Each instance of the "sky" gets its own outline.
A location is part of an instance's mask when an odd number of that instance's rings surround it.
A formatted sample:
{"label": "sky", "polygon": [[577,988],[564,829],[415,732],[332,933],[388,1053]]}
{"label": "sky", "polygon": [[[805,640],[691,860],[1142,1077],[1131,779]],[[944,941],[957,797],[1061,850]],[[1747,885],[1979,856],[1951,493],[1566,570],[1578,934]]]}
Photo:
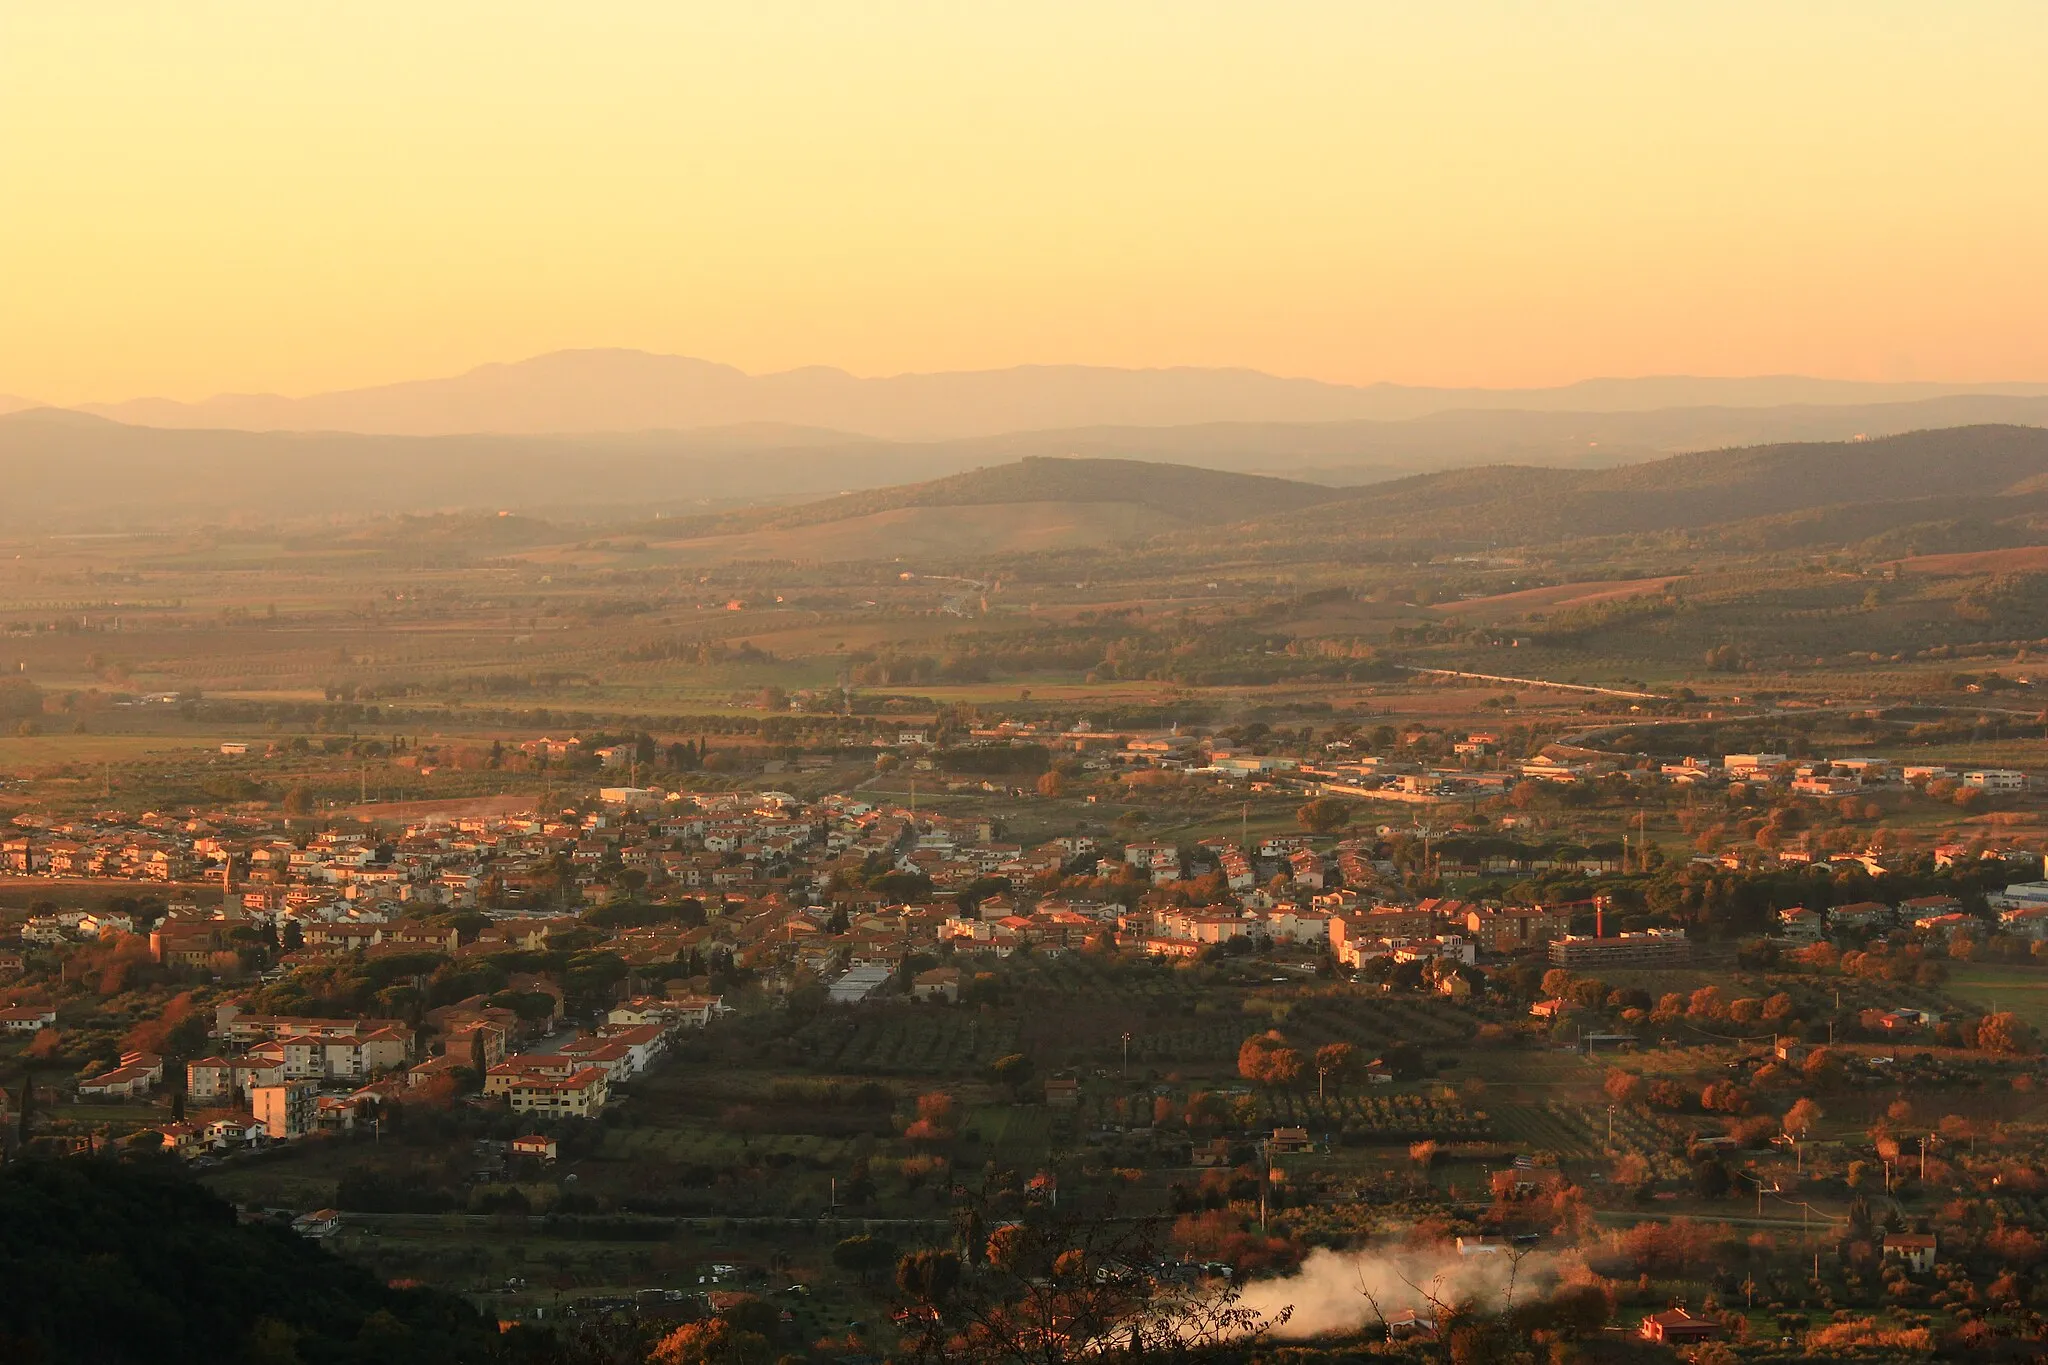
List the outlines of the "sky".
{"label": "sky", "polygon": [[868,375],[1043,363],[1235,365],[1346,382],[1521,386],[1607,375],[1800,373],[1851,379],[2048,380],[2048,101],[2040,97],[2048,7],[2037,3],[1506,2],[990,0],[615,0],[611,3],[13,0],[0,8],[0,390],[58,403],[269,390],[294,394],[444,374],[566,347],[623,346],[716,359],[756,372],[825,363]]}

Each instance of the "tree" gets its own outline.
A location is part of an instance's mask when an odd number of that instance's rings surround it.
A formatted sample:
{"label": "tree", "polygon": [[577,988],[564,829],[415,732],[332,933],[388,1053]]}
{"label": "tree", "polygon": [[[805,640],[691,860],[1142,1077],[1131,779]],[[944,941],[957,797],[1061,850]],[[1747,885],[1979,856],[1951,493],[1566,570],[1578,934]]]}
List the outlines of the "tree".
{"label": "tree", "polygon": [[993,1078],[1012,1092],[1013,1097],[1020,1096],[1032,1078],[1034,1071],[1033,1063],[1027,1054],[1017,1053],[998,1058],[990,1067]]}
{"label": "tree", "polygon": [[309,789],[303,785],[296,785],[287,791],[283,799],[283,811],[286,816],[302,818],[312,816],[314,809],[314,799]]}
{"label": "tree", "polygon": [[1349,803],[1330,797],[1322,797],[1309,802],[1298,808],[1296,812],[1297,821],[1304,830],[1314,834],[1330,834],[1350,823],[1352,811]]}
{"label": "tree", "polygon": [[918,1118],[905,1129],[905,1137],[912,1141],[936,1141],[951,1138],[957,1129],[958,1121],[957,1107],[952,1096],[944,1092],[931,1092],[918,1097]]}
{"label": "tree", "polygon": [[946,1304],[961,1281],[961,1259],[956,1251],[927,1249],[906,1254],[898,1263],[896,1273],[896,1287],[905,1297],[921,1305],[936,1307]]}
{"label": "tree", "polygon": [[487,1056],[483,1026],[479,1024],[471,1029],[470,1069],[475,1073],[475,1081],[478,1091],[482,1090],[488,1073]]}
{"label": "tree", "polygon": [[28,679],[18,676],[0,678],[0,720],[22,720],[43,715],[44,695],[41,689]]}
{"label": "tree", "polygon": [[1282,1086],[1292,1083],[1300,1074],[1303,1065],[1300,1054],[1288,1046],[1285,1037],[1275,1029],[1253,1036],[1241,1045],[1238,1061],[1239,1074],[1246,1079],[1263,1085]]}
{"label": "tree", "polygon": [[763,1365],[772,1358],[770,1344],[762,1334],[737,1329],[723,1316],[681,1325],[660,1340],[646,1359],[652,1365]]}
{"label": "tree", "polygon": [[1638,1074],[1618,1068],[1609,1069],[1603,1088],[1609,1098],[1618,1104],[1640,1103],[1645,1097],[1646,1085],[1642,1077]]}
{"label": "tree", "polygon": [[1975,1046],[1986,1051],[2011,1054],[2027,1054],[2035,1050],[2035,1033],[2030,1025],[2013,1013],[2000,1012],[1987,1015],[1978,1023]]}
{"label": "tree", "polygon": [[34,1106],[34,1065],[24,1065],[20,1092],[17,1103],[17,1145],[26,1144],[30,1134],[30,1123]]}
{"label": "tree", "polygon": [[869,1234],[858,1234],[838,1242],[831,1255],[834,1263],[842,1270],[859,1277],[863,1284],[869,1283],[876,1274],[895,1264],[899,1252],[893,1243]]}
{"label": "tree", "polygon": [[1823,1115],[1821,1107],[1810,1098],[1801,1098],[1788,1109],[1783,1120],[1783,1129],[1788,1136],[1803,1140]]}
{"label": "tree", "polygon": [[1067,782],[1064,776],[1056,770],[1050,769],[1039,776],[1036,783],[1036,789],[1041,796],[1048,798],[1057,798],[1063,796],[1067,789]]}
{"label": "tree", "polygon": [[1701,1108],[1708,1111],[1735,1114],[1746,1112],[1751,1102],[1744,1090],[1725,1080],[1709,1083],[1702,1091],[1700,1098]]}
{"label": "tree", "polygon": [[1356,1060],[1356,1047],[1352,1044],[1340,1041],[1322,1045],[1315,1052],[1315,1065],[1319,1078],[1333,1080],[1340,1085],[1350,1076]]}

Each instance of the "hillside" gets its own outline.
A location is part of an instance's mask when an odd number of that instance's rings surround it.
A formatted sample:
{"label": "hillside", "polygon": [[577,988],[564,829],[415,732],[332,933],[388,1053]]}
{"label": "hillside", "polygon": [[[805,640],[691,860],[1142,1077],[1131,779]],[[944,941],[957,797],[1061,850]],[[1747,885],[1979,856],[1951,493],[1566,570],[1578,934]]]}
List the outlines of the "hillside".
{"label": "hillside", "polygon": [[915,447],[877,449],[843,433],[758,424],[702,431],[550,436],[474,435],[433,437],[149,428],[60,410],[36,409],[0,415],[0,523],[63,529],[135,526],[153,530],[250,514],[280,517],[503,509],[584,515],[695,511],[724,504],[821,496],[843,489],[926,479],[961,468],[958,455]]}
{"label": "hillside", "polygon": [[462,1301],[432,1290],[389,1288],[361,1267],[342,1261],[277,1223],[239,1224],[234,1208],[157,1159],[75,1159],[16,1162],[0,1171],[0,1355],[6,1359],[164,1365],[232,1360],[347,1362],[465,1362],[498,1359],[499,1334]]}
{"label": "hillside", "polygon": [[2048,429],[2006,426],[1974,426],[1917,432],[1870,441],[1792,444],[1686,454],[1605,471],[1501,467],[1428,475],[1382,484],[1296,515],[1266,518],[1252,534],[1285,537],[1305,535],[1414,538],[1418,527],[1436,526],[1450,544],[1534,544],[1564,539],[1706,528],[1841,509],[1862,510],[1828,514],[1861,539],[1900,525],[1965,516],[2024,512],[2043,498],[2028,483],[2048,474]]}
{"label": "hillside", "polygon": [[974,470],[920,484],[869,491],[764,514],[760,524],[777,527],[812,525],[902,508],[979,506],[1024,503],[1130,503],[1185,522],[1203,524],[1232,521],[1311,506],[1331,496],[1330,489],[1288,480],[1147,461],[1032,456],[1010,464]]}

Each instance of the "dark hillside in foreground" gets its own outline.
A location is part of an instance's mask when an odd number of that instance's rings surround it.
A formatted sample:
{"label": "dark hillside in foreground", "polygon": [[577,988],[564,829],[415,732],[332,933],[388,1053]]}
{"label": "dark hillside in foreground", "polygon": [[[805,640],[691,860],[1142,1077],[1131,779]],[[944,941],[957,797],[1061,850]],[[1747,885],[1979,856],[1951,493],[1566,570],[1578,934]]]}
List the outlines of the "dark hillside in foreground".
{"label": "dark hillside in foreground", "polygon": [[434,1290],[389,1288],[359,1266],[346,1263],[279,1224],[241,1225],[232,1207],[153,1157],[135,1161],[100,1158],[17,1162],[0,1174],[0,1360],[130,1365],[210,1365],[239,1360],[438,1365],[498,1359],[499,1333],[461,1301]]}

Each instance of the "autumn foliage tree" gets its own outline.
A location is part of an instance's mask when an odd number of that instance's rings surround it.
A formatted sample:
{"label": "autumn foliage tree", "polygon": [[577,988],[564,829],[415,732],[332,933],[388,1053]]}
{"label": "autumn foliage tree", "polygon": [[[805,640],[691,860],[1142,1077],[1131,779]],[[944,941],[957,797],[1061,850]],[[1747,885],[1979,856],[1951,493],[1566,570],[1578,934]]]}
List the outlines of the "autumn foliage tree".
{"label": "autumn foliage tree", "polygon": [[772,1358],[770,1344],[762,1334],[736,1329],[722,1316],[683,1324],[659,1340],[648,1357],[649,1365],[753,1365],[757,1361],[764,1365]]}
{"label": "autumn foliage tree", "polygon": [[1786,1134],[1796,1139],[1802,1139],[1809,1134],[1822,1115],[1821,1107],[1810,1098],[1802,1098],[1793,1104],[1784,1116],[1783,1127]]}
{"label": "autumn foliage tree", "polygon": [[1975,1038],[1976,1046],[1986,1051],[2009,1054],[2028,1054],[2035,1050],[2036,1039],[2033,1027],[2011,1012],[1999,1012],[1985,1016],[1978,1024]]}
{"label": "autumn foliage tree", "polygon": [[943,1092],[933,1092],[918,1096],[918,1117],[905,1129],[905,1137],[913,1142],[949,1140],[957,1132],[958,1112],[956,1103],[950,1094]]}
{"label": "autumn foliage tree", "polygon": [[1300,1076],[1303,1063],[1299,1053],[1289,1046],[1284,1036],[1277,1029],[1249,1037],[1241,1046],[1238,1057],[1238,1073],[1245,1079],[1259,1084],[1279,1087],[1291,1084]]}
{"label": "autumn foliage tree", "polygon": [[1615,1067],[1608,1072],[1603,1087],[1608,1097],[1617,1104],[1641,1103],[1646,1096],[1647,1087],[1641,1075]]}
{"label": "autumn foliage tree", "polygon": [[1357,1050],[1352,1043],[1339,1041],[1325,1044],[1318,1048],[1314,1055],[1317,1074],[1332,1084],[1340,1085],[1351,1076],[1356,1063]]}

